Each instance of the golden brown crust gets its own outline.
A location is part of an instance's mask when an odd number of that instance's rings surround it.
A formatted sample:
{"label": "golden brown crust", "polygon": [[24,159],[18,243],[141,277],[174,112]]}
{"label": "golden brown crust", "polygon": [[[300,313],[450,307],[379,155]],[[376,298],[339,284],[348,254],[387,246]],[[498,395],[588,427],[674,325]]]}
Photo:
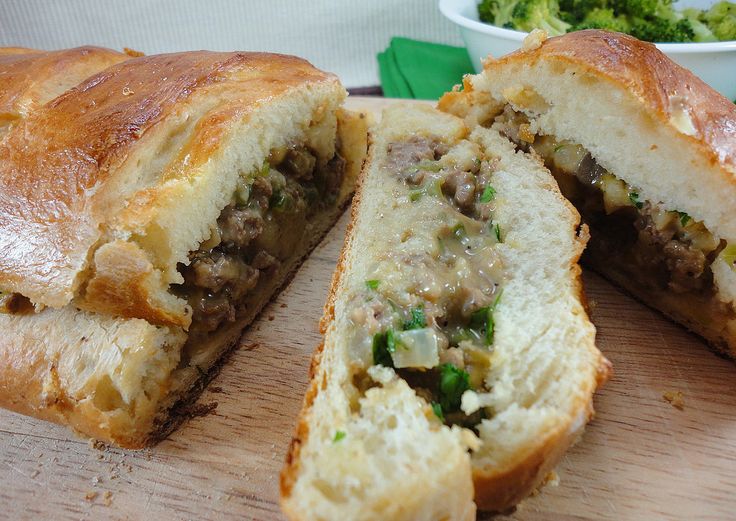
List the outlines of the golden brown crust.
{"label": "golden brown crust", "polygon": [[688,70],[670,60],[652,44],[643,42],[624,34],[593,30],[584,30],[549,39],[536,49],[517,51],[499,59],[486,61],[486,69],[491,71],[495,68],[510,63],[521,62],[532,69],[539,60],[571,63],[595,76],[603,76],[634,94],[642,102],[642,108],[646,110],[662,124],[669,125],[673,110],[681,107],[688,112],[697,134],[688,137],[699,152],[727,170],[732,181],[736,181],[736,105],[718,93]]}
{"label": "golden brown crust", "polygon": [[[131,227],[154,212],[159,200],[175,197],[165,186],[167,179],[186,177],[191,169],[207,161],[215,152],[230,123],[260,104],[293,88],[317,82],[337,82],[334,76],[321,72],[299,58],[261,53],[216,53],[203,51],[129,59],[105,70],[63,94],[11,128],[0,147],[0,288],[25,295],[35,302],[58,308],[81,296],[86,276],[94,279],[93,253],[104,241],[105,228],[126,205]],[[121,179],[121,164],[145,144],[145,135],[168,117],[173,117],[186,101],[206,94],[217,101],[216,109],[204,116],[172,165],[155,181],[163,185],[128,194],[130,180]],[[171,306],[162,312],[148,285],[144,289],[126,278],[112,283],[132,286],[123,290],[101,292],[106,298],[117,293],[123,295],[141,288],[133,298],[142,305],[130,306],[128,302],[106,300],[108,309],[126,317],[139,317],[163,324],[157,317],[172,313],[181,317],[183,306]],[[102,273],[124,272],[124,267],[113,264],[102,269]],[[101,302],[93,291],[84,307],[92,308]],[[121,265],[128,261],[124,256],[116,257]]]}
{"label": "golden brown crust", "polygon": [[0,48],[0,127],[14,120],[27,116],[84,79],[112,65],[128,59],[127,55],[112,50],[96,47],[86,46],[65,50],[47,52],[22,48]]}
{"label": "golden brown crust", "polygon": [[[301,447],[307,440],[309,433],[309,423],[308,418],[313,403],[320,391],[320,386],[316,379],[321,362],[325,342],[321,342],[315,350],[311,358],[308,373],[309,383],[297,421],[295,431],[286,454],[284,466],[280,474],[280,495],[282,499],[289,496],[299,473],[299,456]],[[334,306],[337,295],[337,291],[346,267],[346,261],[350,247],[358,209],[362,196],[364,179],[367,173],[366,165],[370,164],[373,150],[371,146],[371,134],[368,132],[366,144],[367,153],[360,165],[356,165],[359,169],[355,191],[351,205],[350,216],[343,245],[333,274],[320,324],[320,331],[322,335],[326,334],[327,329],[334,319]]]}

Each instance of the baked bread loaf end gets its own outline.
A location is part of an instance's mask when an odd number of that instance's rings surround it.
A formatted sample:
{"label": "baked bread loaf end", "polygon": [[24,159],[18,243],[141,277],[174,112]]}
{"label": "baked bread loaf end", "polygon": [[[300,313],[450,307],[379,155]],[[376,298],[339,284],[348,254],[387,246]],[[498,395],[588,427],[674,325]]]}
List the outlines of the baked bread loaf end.
{"label": "baked bread loaf end", "polygon": [[588,30],[544,40],[530,38],[522,50],[486,63],[483,73],[465,78],[465,91],[449,93],[439,102],[442,108],[458,115],[487,123],[495,121],[520,149],[536,152],[553,172],[564,195],[575,204],[590,227],[592,238],[583,260],[634,295],[702,336],[715,350],[736,358],[736,219],[732,218],[736,202],[736,105],[661,53],[655,46],[622,34]]}
{"label": "baked bread loaf end", "polygon": [[[0,53],[0,78],[16,79],[0,84],[0,100],[34,99],[34,104],[20,103],[0,142],[0,406],[67,425],[85,435],[134,449],[152,443],[176,425],[175,405],[194,396],[220,358],[338,218],[348,202],[367,147],[365,120],[340,108],[346,93],[337,78],[298,58],[274,54],[193,52],[132,58],[113,51],[96,50],[53,53],[27,52]],[[47,73],[71,56],[96,66],[98,70],[78,69],[93,75],[61,93],[51,91],[68,86]],[[41,73],[36,91],[22,83],[28,75],[7,73],[24,60],[28,71]]]}

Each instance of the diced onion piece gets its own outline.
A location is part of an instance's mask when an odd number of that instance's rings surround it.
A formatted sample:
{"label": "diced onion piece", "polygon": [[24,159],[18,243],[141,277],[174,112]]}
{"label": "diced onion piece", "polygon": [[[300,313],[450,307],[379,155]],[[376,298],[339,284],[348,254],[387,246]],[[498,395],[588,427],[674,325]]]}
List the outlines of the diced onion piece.
{"label": "diced onion piece", "polygon": [[719,244],[719,240],[714,237],[705,227],[702,222],[695,222],[684,228],[683,236],[686,240],[690,240],[692,247],[700,250],[706,255],[717,248]]}
{"label": "diced onion piece", "polygon": [[727,303],[736,304],[736,245],[727,245],[711,265],[718,297],[722,301]]}
{"label": "diced onion piece", "polygon": [[722,251],[719,255],[720,258],[729,265],[732,269],[736,269],[736,245],[727,245]]}
{"label": "diced onion piece", "polygon": [[605,173],[600,180],[600,185],[603,197],[606,213],[609,214],[620,208],[633,205],[629,197],[629,190],[625,182],[617,178],[613,174]]}
{"label": "diced onion piece", "polygon": [[674,212],[668,211],[659,206],[652,207],[650,212],[652,221],[658,230],[664,230],[668,228],[676,222],[676,218],[677,214]]}
{"label": "diced onion piece", "polygon": [[439,355],[438,351],[439,341],[437,334],[432,328],[417,329],[399,332],[395,334],[396,346],[395,351],[391,354],[395,368],[432,368],[439,365]]}
{"label": "diced onion piece", "polygon": [[574,174],[578,171],[581,162],[587,153],[584,147],[580,145],[566,142],[562,142],[554,148],[553,162],[557,168],[567,173]]}

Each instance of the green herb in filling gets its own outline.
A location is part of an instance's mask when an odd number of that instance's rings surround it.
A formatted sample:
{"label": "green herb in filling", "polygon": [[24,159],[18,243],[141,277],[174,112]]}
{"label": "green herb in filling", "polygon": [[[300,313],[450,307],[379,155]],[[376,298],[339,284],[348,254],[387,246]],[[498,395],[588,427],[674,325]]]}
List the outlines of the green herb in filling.
{"label": "green herb in filling", "polygon": [[338,432],[337,430],[333,439],[333,442],[337,442],[345,438],[346,434],[344,431],[338,430]]}
{"label": "green herb in filling", "polygon": [[365,283],[367,288],[371,290],[376,290],[380,283],[380,281],[375,279],[371,279],[373,280],[366,280]]}
{"label": "green herb in filling", "polygon": [[678,211],[676,213],[678,214],[681,226],[686,226],[687,224],[691,219],[691,218],[686,212],[682,212]]}
{"label": "green herb in filling", "polygon": [[494,199],[496,194],[495,190],[492,186],[488,185],[484,188],[484,189],[480,198],[480,202],[483,203],[487,203]]}
{"label": "green herb in filling", "polygon": [[404,330],[420,329],[426,327],[427,323],[425,314],[422,306],[420,306],[411,310],[411,318],[407,321],[404,322],[403,327]]}
{"label": "green herb in filling", "polygon": [[442,406],[437,402],[432,401],[431,406],[434,413],[439,420],[443,422],[445,421],[444,415],[442,410]]}
{"label": "green herb in filling", "polygon": [[270,172],[270,164],[265,159],[260,169],[256,174],[264,177],[267,176]]}
{"label": "green herb in filling", "polygon": [[449,412],[457,410],[460,408],[462,394],[470,388],[469,379],[469,374],[465,371],[451,364],[444,364],[440,366],[439,399],[439,403],[443,412]]}
{"label": "green herb in filling", "polygon": [[278,191],[274,192],[269,200],[269,204],[270,208],[278,210],[289,210],[293,205],[292,199],[289,195],[279,189]]}
{"label": "green herb in filling", "polygon": [[495,224],[494,228],[494,233],[498,243],[502,242],[501,235],[500,225],[499,224]]}
{"label": "green herb in filling", "polygon": [[486,345],[489,346],[493,344],[495,328],[495,323],[493,314],[501,298],[502,292],[499,293],[491,306],[487,306],[480,308],[471,314],[469,326],[472,330],[478,331],[480,335],[484,340]]}
{"label": "green herb in filling", "polygon": [[629,195],[629,199],[634,206],[638,209],[644,208],[643,207],[644,203],[639,200],[639,194],[636,192],[630,192]]}
{"label": "green herb in filling", "polygon": [[391,355],[396,349],[396,344],[393,330],[390,329],[385,332],[375,334],[373,338],[372,347],[374,365],[382,365],[386,367],[395,367]]}

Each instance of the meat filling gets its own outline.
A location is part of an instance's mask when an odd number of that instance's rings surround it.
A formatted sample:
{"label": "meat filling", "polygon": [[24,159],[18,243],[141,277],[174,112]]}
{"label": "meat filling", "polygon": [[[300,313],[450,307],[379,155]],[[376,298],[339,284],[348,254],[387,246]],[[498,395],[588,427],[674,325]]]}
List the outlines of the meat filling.
{"label": "meat filling", "polygon": [[594,231],[599,230],[595,237],[596,242],[614,258],[623,258],[622,263],[636,265],[642,282],[676,293],[697,293],[710,298],[714,292],[711,264],[727,244],[717,239],[700,222],[683,212],[665,208],[659,203],[640,200],[638,192],[599,165],[581,145],[557,140],[551,136],[536,136],[529,131],[529,122],[525,115],[507,106],[496,122],[507,136],[524,150],[532,149],[540,155],[557,180],[563,193],[578,209]]}
{"label": "meat filling", "polygon": [[306,146],[272,152],[262,169],[248,180],[242,178],[230,204],[221,212],[211,238],[190,254],[190,264],[179,266],[185,283],[175,288],[175,292],[189,301],[193,311],[190,337],[216,330],[224,321],[234,321],[245,297],[286,260],[302,236],[309,217],[326,206],[334,203],[344,175],[345,161],[337,154],[322,166],[315,155]]}
{"label": "meat filling", "polygon": [[[361,346],[370,341],[370,358],[368,365],[390,366],[431,405],[437,417],[446,423],[473,428],[490,412],[485,409],[463,410],[462,397],[466,391],[483,392],[493,352],[494,321],[493,314],[500,301],[500,261],[494,247],[501,239],[499,228],[492,221],[495,193],[490,181],[498,161],[484,157],[478,145],[465,141],[451,148],[441,142],[427,137],[414,137],[408,140],[389,143],[384,166],[395,178],[408,199],[404,204],[414,204],[425,198],[433,198],[448,222],[438,225],[432,233],[436,248],[410,253],[394,247],[379,261],[373,273],[376,278],[369,281],[355,300],[359,302],[351,312],[350,319],[356,329],[355,345]],[[373,384],[363,369],[355,373],[354,382],[360,391]],[[414,233],[407,228],[404,239]]]}

